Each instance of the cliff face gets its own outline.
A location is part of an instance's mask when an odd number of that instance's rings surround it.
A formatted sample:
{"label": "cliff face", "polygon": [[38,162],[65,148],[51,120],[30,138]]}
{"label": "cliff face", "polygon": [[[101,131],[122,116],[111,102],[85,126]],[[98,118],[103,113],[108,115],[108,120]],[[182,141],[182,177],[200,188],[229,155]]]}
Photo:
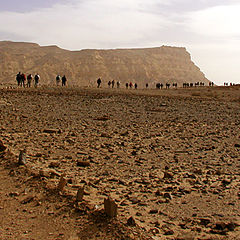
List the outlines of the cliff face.
{"label": "cliff face", "polygon": [[161,46],[163,47],[139,49],[94,50],[69,51],[61,49],[56,46],[40,47],[39,45],[31,43],[23,43],[7,42],[0,42],[0,82],[15,82],[15,75],[20,71],[25,73],[40,74],[42,84],[55,84],[55,78],[57,74],[66,75],[68,80],[69,85],[89,86],[96,85],[96,78],[101,77],[105,85],[111,79],[119,80],[123,83],[131,81],[138,84],[141,87],[145,86],[145,82],[154,87],[156,82],[167,83],[171,83],[176,82],[180,84],[184,82],[204,82],[206,85],[209,81],[200,70],[191,60],[190,54],[184,48]]}

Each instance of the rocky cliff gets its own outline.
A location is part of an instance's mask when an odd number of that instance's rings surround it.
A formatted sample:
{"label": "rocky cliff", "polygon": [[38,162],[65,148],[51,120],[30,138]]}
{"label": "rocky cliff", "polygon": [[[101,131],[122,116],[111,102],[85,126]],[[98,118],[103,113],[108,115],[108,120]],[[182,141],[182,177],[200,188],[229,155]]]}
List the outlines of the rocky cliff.
{"label": "rocky cliff", "polygon": [[15,79],[16,73],[20,71],[25,73],[40,74],[42,84],[55,84],[55,78],[57,74],[63,75],[64,73],[67,76],[69,85],[89,86],[96,84],[96,78],[101,77],[105,85],[111,79],[119,80],[123,83],[131,81],[138,84],[142,88],[146,82],[155,87],[155,82],[170,83],[176,82],[180,84],[184,82],[204,82],[206,85],[209,81],[200,70],[191,60],[190,54],[184,48],[163,46],[154,48],[138,49],[95,50],[70,51],[58,48],[57,46],[49,46],[43,47],[33,43],[27,43],[3,41],[0,44],[0,81],[15,83]]}

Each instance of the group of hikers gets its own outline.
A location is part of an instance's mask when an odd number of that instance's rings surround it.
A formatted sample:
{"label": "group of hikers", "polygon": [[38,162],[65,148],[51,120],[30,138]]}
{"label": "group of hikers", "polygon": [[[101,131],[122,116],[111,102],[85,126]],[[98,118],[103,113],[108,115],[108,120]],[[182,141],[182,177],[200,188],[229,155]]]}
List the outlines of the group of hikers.
{"label": "group of hikers", "polygon": [[[34,81],[34,87],[38,87],[39,82],[40,78],[40,76],[37,72],[33,78],[33,76],[32,74],[28,74],[26,77],[26,74],[19,72],[16,76],[17,85],[20,87],[26,87],[30,88],[32,84],[32,81]],[[56,77],[56,85],[59,86],[60,84],[60,82],[62,82],[62,86],[66,86],[67,79],[65,75],[62,76],[58,75]]]}
{"label": "group of hikers", "polygon": [[229,82],[231,83],[224,82],[224,86],[235,86],[236,84]]}
{"label": "group of hikers", "polygon": [[32,74],[28,74],[27,76],[23,73],[19,72],[16,76],[16,78],[18,86],[23,87],[25,88],[25,84],[26,82],[26,87],[31,87],[32,81],[33,79],[34,81],[34,86],[37,87],[40,79],[40,75],[37,73],[33,78],[33,75]]}
{"label": "group of hikers", "polygon": [[[110,89],[110,87],[114,88],[115,84],[115,80],[110,81],[108,82],[108,86]],[[117,88],[120,88],[120,81],[117,81],[116,84]]]}
{"label": "group of hikers", "polygon": [[128,81],[125,85],[127,90],[128,88],[132,89],[134,87],[136,90],[138,87],[137,83],[133,84],[132,82],[128,83]]}
{"label": "group of hikers", "polygon": [[[24,87],[25,89],[25,86],[29,88],[31,87],[32,81],[34,81],[34,86],[37,87],[39,83],[40,77],[41,76],[37,73],[33,78],[33,74],[28,74],[27,76],[23,73],[19,72],[16,76],[17,83],[19,87]],[[56,77],[56,85],[60,87],[60,82],[62,86],[66,86],[67,79],[65,75],[62,76],[58,75]],[[204,86],[204,82],[199,82],[195,83],[183,83],[183,88],[197,86]],[[136,89],[138,88],[138,84],[137,83],[127,82],[125,85],[126,89],[132,89],[132,88]],[[115,86],[115,80],[112,80],[107,83],[109,88],[114,88]],[[157,89],[161,89],[164,87],[164,83],[156,83],[156,87]],[[97,86],[99,89],[102,83],[102,82],[101,78],[97,78]],[[116,87],[120,89],[120,81],[116,81]],[[171,85],[170,83],[166,83],[166,89],[169,89]],[[177,89],[177,83],[173,83],[172,86]],[[209,82],[209,86],[214,86],[214,82]],[[146,83],[144,87],[148,88],[148,83]],[[224,85],[228,86],[225,82]]]}
{"label": "group of hikers", "polygon": [[[171,83],[164,83],[166,84],[160,83],[156,83],[155,87],[157,88],[155,89],[163,89],[165,85],[166,89],[168,89],[172,86],[173,88],[177,88],[178,87],[178,83],[177,82]],[[197,82],[195,83],[183,83],[182,86],[184,88],[196,86],[204,86],[204,82]],[[138,84],[137,83],[127,82],[125,85],[126,89],[132,89],[132,88],[136,89],[138,88]],[[115,84],[115,80],[111,80],[113,81],[108,81],[108,88],[114,88]],[[97,85],[98,89],[100,87],[102,82],[101,78],[98,78],[97,81]],[[120,88],[120,81],[117,81],[116,84],[117,88]],[[148,83],[145,83],[145,87],[146,89],[150,86],[149,85]],[[213,82],[209,82],[209,86],[214,86],[214,84]]]}
{"label": "group of hikers", "polygon": [[57,75],[56,78],[56,85],[59,86],[60,84],[60,82],[62,82],[62,86],[66,86],[67,79],[65,75],[62,76],[62,77],[59,75]]}
{"label": "group of hikers", "polygon": [[[136,82],[134,85],[131,81],[130,83],[126,83],[125,85],[126,89],[131,88],[132,90],[133,86],[136,90],[138,86]],[[113,81],[108,81],[108,87],[110,88],[114,88],[115,84],[115,80],[111,80]],[[100,87],[102,82],[101,78],[98,78],[97,81],[97,85],[98,89]],[[116,87],[119,88],[120,88],[120,81],[117,81],[116,83]],[[148,84],[147,85],[148,87]]]}

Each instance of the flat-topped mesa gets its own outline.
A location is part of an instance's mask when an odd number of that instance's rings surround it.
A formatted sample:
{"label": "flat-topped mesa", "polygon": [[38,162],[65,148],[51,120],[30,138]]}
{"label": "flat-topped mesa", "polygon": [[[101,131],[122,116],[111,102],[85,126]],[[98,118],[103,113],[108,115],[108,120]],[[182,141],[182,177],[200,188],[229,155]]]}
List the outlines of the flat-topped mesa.
{"label": "flat-topped mesa", "polygon": [[132,49],[123,49],[101,50],[88,49],[79,51],[70,51],[62,49],[56,46],[50,46],[40,47],[39,45],[30,43],[17,43],[4,41],[0,43],[0,81],[15,83],[15,77],[17,72],[32,73],[32,74],[39,73],[41,76],[41,84],[55,84],[55,78],[57,74],[63,75],[67,76],[69,85],[89,86],[95,86],[97,78],[101,77],[104,85],[106,86],[109,80],[113,80],[120,81],[122,85],[128,82],[138,83],[138,87],[144,87],[147,82],[150,87],[155,87],[156,83],[177,83],[181,85],[184,82],[192,83],[201,82],[208,84],[209,81],[195,64],[191,61],[191,57],[184,47],[173,47],[165,46],[152,48]]}

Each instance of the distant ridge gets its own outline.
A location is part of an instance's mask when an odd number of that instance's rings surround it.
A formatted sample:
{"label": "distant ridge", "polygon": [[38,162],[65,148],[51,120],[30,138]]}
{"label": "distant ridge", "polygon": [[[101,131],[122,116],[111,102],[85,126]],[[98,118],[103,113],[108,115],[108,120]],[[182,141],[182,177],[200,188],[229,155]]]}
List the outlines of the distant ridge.
{"label": "distant ridge", "polygon": [[35,43],[0,41],[0,82],[11,83],[15,83],[15,76],[17,72],[32,73],[32,74],[39,73],[41,76],[41,84],[55,84],[55,78],[57,74],[66,75],[68,79],[68,84],[72,85],[87,86],[95,86],[97,77],[101,77],[105,86],[108,81],[113,79],[118,80],[123,84],[126,82],[137,82],[139,87],[144,87],[147,82],[150,87],[154,87],[157,82],[166,83],[171,83],[176,82],[179,84],[186,82],[190,83],[201,82],[208,84],[209,81],[196,65],[192,62],[191,57],[184,47],[172,47],[166,46],[150,48],[122,49],[102,50],[88,49],[77,51],[71,51],[62,49],[55,45],[49,46],[41,46]]}

